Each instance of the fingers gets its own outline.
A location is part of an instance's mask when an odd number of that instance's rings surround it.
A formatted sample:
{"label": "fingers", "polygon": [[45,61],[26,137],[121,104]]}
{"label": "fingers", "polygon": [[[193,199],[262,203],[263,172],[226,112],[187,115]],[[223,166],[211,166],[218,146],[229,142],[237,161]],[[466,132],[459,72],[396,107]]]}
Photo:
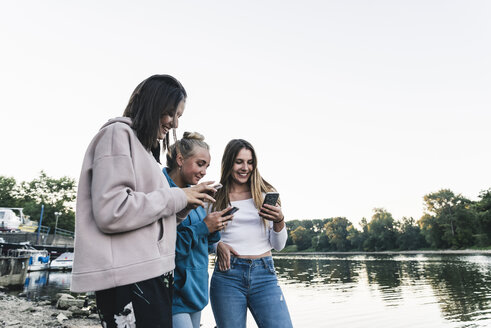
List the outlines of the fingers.
{"label": "fingers", "polygon": [[282,216],[281,207],[277,206],[273,206],[268,204],[264,204],[259,212],[259,215],[265,219],[275,221],[275,220],[279,220]]}
{"label": "fingers", "polygon": [[228,252],[223,256],[221,265],[222,267],[222,271],[228,270],[230,267],[230,253]]}
{"label": "fingers", "polygon": [[236,256],[239,256],[239,253],[235,251],[232,247],[229,247],[229,249],[230,253],[231,253]]}
{"label": "fingers", "polygon": [[223,210],[218,212],[219,214],[220,212],[220,216],[224,222],[231,220],[233,218],[233,214],[228,215],[224,216],[224,214],[228,212],[232,207],[233,206],[230,206],[228,207]]}
{"label": "fingers", "polygon": [[214,188],[213,188],[212,184],[214,184],[214,181],[205,181],[207,182],[203,182],[193,187],[194,188],[199,192],[202,193],[214,194],[217,190]]}
{"label": "fingers", "polygon": [[203,201],[205,202],[214,203],[215,201],[215,199],[213,197],[206,193],[199,193],[197,197],[198,198]]}
{"label": "fingers", "polygon": [[218,264],[220,271],[224,271],[229,269],[230,265],[230,247],[222,242],[219,242],[217,246]]}
{"label": "fingers", "polygon": [[220,231],[226,228],[226,227],[231,219],[232,219],[233,215],[226,216],[222,216],[222,214],[228,209],[226,209],[222,211],[213,212],[207,215],[204,220],[208,227],[210,232]]}
{"label": "fingers", "polygon": [[197,204],[198,202],[200,206],[204,206],[204,202],[213,203],[215,202],[215,199],[213,197],[206,193],[202,193],[198,192],[195,191],[195,192],[193,195],[196,200]]}
{"label": "fingers", "polygon": [[218,220],[220,221],[217,221],[216,226],[216,231],[221,231],[226,228],[227,224],[228,223],[222,220]]}
{"label": "fingers", "polygon": [[229,256],[227,259],[225,256],[221,256],[223,257],[219,258],[219,267],[220,271],[225,271],[229,269],[229,265],[230,261]]}
{"label": "fingers", "polygon": [[264,211],[269,212],[277,212],[281,211],[281,207],[277,206],[273,206],[268,204],[264,204],[261,209]]}

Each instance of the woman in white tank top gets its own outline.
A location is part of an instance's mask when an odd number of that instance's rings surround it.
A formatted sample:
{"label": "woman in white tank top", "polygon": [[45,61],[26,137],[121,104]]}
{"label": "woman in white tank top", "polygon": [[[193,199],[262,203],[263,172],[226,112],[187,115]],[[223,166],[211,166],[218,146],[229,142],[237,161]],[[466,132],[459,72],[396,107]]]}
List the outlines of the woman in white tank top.
{"label": "woman in white tank top", "polygon": [[227,144],[222,159],[221,178],[220,182],[223,186],[215,196],[216,202],[211,209],[215,211],[224,209],[231,205],[239,209],[230,221],[226,222],[226,227],[222,232],[222,237],[217,246],[218,258],[210,285],[210,299],[216,323],[218,328],[246,328],[247,307],[250,310],[259,328],[274,327],[293,327],[286,302],[278,283],[271,254],[271,249],[281,250],[286,245],[287,233],[283,214],[280,205],[263,205],[264,193],[276,190],[261,177],[257,168],[257,159],[254,149],[250,143],[241,139],[234,139]]}

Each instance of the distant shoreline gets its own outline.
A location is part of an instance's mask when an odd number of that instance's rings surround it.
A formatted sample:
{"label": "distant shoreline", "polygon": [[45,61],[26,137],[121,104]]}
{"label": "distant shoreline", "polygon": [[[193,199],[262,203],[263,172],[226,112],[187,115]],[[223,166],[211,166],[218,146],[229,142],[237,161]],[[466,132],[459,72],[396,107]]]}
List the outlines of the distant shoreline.
{"label": "distant shoreline", "polygon": [[487,255],[491,255],[491,250],[478,250],[468,249],[466,250],[419,250],[397,251],[375,251],[369,252],[359,251],[337,252],[273,252],[273,256],[306,255],[416,255],[420,254],[443,255],[475,255],[480,254]]}

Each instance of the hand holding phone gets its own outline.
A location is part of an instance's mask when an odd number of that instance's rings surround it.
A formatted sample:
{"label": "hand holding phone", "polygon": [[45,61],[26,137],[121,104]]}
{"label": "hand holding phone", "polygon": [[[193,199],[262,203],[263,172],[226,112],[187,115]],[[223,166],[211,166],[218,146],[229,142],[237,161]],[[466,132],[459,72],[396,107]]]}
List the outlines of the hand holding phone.
{"label": "hand holding phone", "polygon": [[[278,223],[284,221],[284,217],[281,210],[281,207],[277,206],[277,204],[279,197],[279,193],[277,192],[268,192],[265,196],[264,201],[262,206],[263,208],[264,207],[264,212],[262,207],[260,210],[259,215],[263,218],[275,222],[273,223]],[[264,206],[266,204],[276,207],[273,209],[271,209]]]}
{"label": "hand holding phone", "polygon": [[230,216],[234,213],[240,209],[236,207],[229,208],[227,207],[226,209],[209,213],[204,219],[203,221],[206,225],[210,233],[223,230],[232,219]]}
{"label": "hand holding phone", "polygon": [[279,198],[279,193],[277,192],[269,192],[267,193],[266,194],[263,202],[263,206],[266,204],[274,206],[276,206],[276,204]]}
{"label": "hand holding phone", "polygon": [[232,207],[232,208],[222,215],[222,217],[231,215],[232,214],[233,214],[239,210],[240,209],[236,207]]}

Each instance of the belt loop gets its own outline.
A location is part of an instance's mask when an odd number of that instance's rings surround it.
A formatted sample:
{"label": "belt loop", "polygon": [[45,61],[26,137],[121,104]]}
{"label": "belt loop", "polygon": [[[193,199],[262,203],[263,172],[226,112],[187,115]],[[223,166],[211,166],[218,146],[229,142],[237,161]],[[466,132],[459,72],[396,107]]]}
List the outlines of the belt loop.
{"label": "belt loop", "polygon": [[264,268],[268,268],[268,263],[267,265],[266,257],[262,257],[261,259],[263,263]]}

